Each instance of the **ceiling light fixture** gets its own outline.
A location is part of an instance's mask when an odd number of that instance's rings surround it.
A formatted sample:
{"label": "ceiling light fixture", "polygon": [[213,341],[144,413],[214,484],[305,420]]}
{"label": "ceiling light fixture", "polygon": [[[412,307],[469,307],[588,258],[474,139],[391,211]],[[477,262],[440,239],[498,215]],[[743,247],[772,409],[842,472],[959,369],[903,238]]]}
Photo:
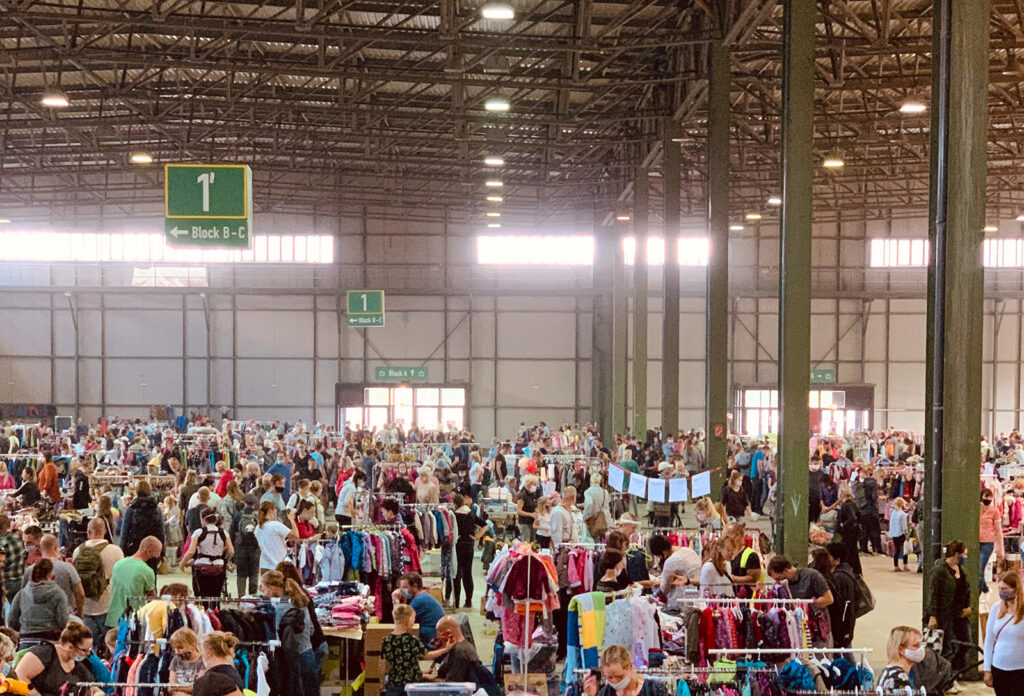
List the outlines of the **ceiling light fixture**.
{"label": "ceiling light fixture", "polygon": [[484,106],[486,111],[493,112],[506,112],[511,108],[508,100],[503,97],[490,97],[485,102]]}
{"label": "ceiling light fixture", "polygon": [[627,214],[620,214],[616,216],[616,221],[626,222],[631,220],[631,216]]}
{"label": "ceiling light fixture", "polygon": [[927,105],[919,100],[911,99],[906,101],[901,105],[899,110],[901,113],[910,115],[924,113],[927,109]]}
{"label": "ceiling light fixture", "polygon": [[493,229],[499,228],[501,227],[501,223],[493,222],[492,223],[488,223],[487,227]]}
{"label": "ceiling light fixture", "polygon": [[999,229],[997,225],[987,225],[983,227],[983,232],[990,233],[998,232],[998,228]]}
{"label": "ceiling light fixture", "polygon": [[490,211],[486,213],[486,217],[497,218],[501,217],[501,213],[496,211]]}
{"label": "ceiling light fixture", "polygon": [[58,87],[54,86],[49,86],[44,89],[40,102],[45,106],[52,108],[65,108],[69,106],[69,97],[65,92]]}
{"label": "ceiling light fixture", "polygon": [[487,202],[492,202],[499,203],[503,201],[503,197],[499,195],[490,195],[486,197]]}
{"label": "ceiling light fixture", "polygon": [[778,207],[782,205],[782,197],[773,195],[767,199],[767,203],[769,206]]}
{"label": "ceiling light fixture", "polygon": [[140,151],[132,152],[129,157],[130,162],[134,164],[150,164],[154,161],[152,155],[146,152]]}
{"label": "ceiling light fixture", "polygon": [[749,221],[757,221],[762,219],[761,213],[757,212],[750,212],[745,215],[745,219]]}
{"label": "ceiling light fixture", "polygon": [[0,218],[0,224],[9,224],[11,223],[11,219],[7,218]]}
{"label": "ceiling light fixture", "polygon": [[1020,222],[1024,222],[1024,213],[1020,213],[1016,218],[1016,221]]}
{"label": "ceiling light fixture", "polygon": [[486,180],[486,186],[490,188],[499,188],[503,187],[503,182],[499,180]]}
{"label": "ceiling light fixture", "polygon": [[503,158],[499,156],[487,156],[484,160],[484,164],[488,166],[503,166],[505,162]]}
{"label": "ceiling light fixture", "polygon": [[822,163],[822,166],[827,169],[839,169],[844,167],[845,163],[842,157],[833,153],[825,157]]}
{"label": "ceiling light fixture", "polygon": [[740,224],[733,224],[729,226],[729,230],[732,231],[737,232],[742,231],[745,229],[744,225]]}
{"label": "ceiling light fixture", "polygon": [[513,6],[507,2],[502,2],[495,0],[490,0],[481,7],[481,14],[484,19],[499,20],[511,20],[515,18],[515,12]]}

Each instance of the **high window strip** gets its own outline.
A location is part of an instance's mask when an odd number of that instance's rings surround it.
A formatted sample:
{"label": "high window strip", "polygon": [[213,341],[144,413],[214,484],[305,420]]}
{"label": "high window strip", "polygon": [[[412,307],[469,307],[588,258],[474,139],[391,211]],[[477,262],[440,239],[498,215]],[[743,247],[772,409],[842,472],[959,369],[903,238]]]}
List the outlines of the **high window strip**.
{"label": "high window strip", "polygon": [[250,249],[175,248],[167,245],[163,235],[147,233],[90,233],[33,231],[0,232],[0,261],[40,262],[45,263],[67,262],[76,263],[127,263],[266,264],[328,264],[334,262],[334,237],[329,235],[256,234]]}

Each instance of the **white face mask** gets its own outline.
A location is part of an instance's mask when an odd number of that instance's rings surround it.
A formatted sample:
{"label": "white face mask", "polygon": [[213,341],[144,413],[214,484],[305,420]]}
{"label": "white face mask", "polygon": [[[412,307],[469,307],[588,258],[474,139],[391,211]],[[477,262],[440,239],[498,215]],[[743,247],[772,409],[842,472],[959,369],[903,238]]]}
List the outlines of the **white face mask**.
{"label": "white face mask", "polygon": [[629,676],[625,676],[622,681],[616,682],[607,682],[611,685],[616,692],[621,692],[628,688],[630,684],[631,680]]}
{"label": "white face mask", "polygon": [[904,655],[910,662],[919,663],[925,658],[925,648],[923,645],[915,649],[904,649]]}

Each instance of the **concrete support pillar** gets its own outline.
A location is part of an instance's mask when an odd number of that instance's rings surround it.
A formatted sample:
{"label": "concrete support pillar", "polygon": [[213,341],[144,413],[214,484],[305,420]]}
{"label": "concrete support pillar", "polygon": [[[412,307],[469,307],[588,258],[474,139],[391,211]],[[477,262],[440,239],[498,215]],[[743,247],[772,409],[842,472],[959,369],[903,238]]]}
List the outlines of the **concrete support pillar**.
{"label": "concrete support pillar", "polygon": [[813,159],[814,69],[814,37],[817,9],[815,0],[790,0],[784,7],[782,95],[782,161],[783,201],[781,223],[778,376],[780,424],[778,443],[779,480],[777,495],[779,549],[798,565],[806,565],[808,544],[808,487],[809,427],[808,399],[810,371],[810,299],[812,188],[815,163]]}
{"label": "concrete support pillar", "polygon": [[[966,542],[968,549],[967,571],[973,593],[972,627],[977,637],[979,557],[978,553],[979,443],[981,424],[983,297],[983,271],[981,257],[985,216],[986,144],[986,104],[988,64],[988,4],[974,0],[937,0],[934,11],[931,151],[930,250],[926,397],[928,401],[925,503],[927,526],[925,567],[929,572],[946,542],[956,539]],[[931,576],[930,571],[924,584],[926,607]]]}
{"label": "concrete support pillar", "polygon": [[729,299],[729,280],[728,249],[730,73],[728,48],[722,43],[712,44],[710,57],[708,133],[707,137],[708,221],[709,256],[706,277],[706,311],[705,408],[706,458],[709,468],[718,470],[712,476],[712,491],[720,491],[727,463],[726,442],[728,430],[729,387],[728,383],[729,327],[728,319]]}
{"label": "concrete support pillar", "polygon": [[613,344],[612,289],[615,259],[614,241],[611,228],[603,224],[603,214],[595,212],[594,224],[595,254],[592,270],[592,283],[597,292],[593,295],[592,404],[591,418],[597,425],[605,442],[614,442],[611,419],[612,409],[612,362]]}
{"label": "concrete support pillar", "polygon": [[633,432],[639,437],[643,437],[647,429],[647,379],[648,281],[647,248],[649,209],[648,174],[642,169],[637,172],[634,183],[633,213],[633,229],[636,240],[636,249],[633,268],[633,377],[632,392],[633,414]]}
{"label": "concrete support pillar", "polygon": [[[611,402],[611,434],[623,434],[627,427],[627,386],[628,356],[627,352],[628,332],[628,301],[623,241],[629,226],[625,221],[615,221],[609,229],[614,245],[612,283],[613,288],[612,307],[612,325]],[[609,438],[608,443],[615,442]]]}
{"label": "concrete support pillar", "polygon": [[678,261],[678,248],[680,217],[680,144],[675,141],[680,131],[678,125],[670,117],[663,120],[663,161],[664,209],[663,213],[665,248],[663,272],[662,361],[662,404],[661,423],[663,434],[675,436],[678,429],[679,385],[680,280]]}

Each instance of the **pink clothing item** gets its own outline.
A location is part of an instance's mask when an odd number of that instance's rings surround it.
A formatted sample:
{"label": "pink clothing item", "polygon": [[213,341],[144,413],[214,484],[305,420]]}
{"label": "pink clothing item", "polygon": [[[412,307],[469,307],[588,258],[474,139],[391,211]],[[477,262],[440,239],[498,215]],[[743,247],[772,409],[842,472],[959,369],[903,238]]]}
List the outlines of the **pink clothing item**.
{"label": "pink clothing item", "polygon": [[1002,525],[1001,514],[994,504],[981,512],[980,517],[980,524],[979,531],[981,543],[993,543],[1002,539]]}
{"label": "pink clothing item", "polygon": [[0,478],[0,490],[13,490],[16,488],[15,481],[12,475],[8,473],[1,477]]}

